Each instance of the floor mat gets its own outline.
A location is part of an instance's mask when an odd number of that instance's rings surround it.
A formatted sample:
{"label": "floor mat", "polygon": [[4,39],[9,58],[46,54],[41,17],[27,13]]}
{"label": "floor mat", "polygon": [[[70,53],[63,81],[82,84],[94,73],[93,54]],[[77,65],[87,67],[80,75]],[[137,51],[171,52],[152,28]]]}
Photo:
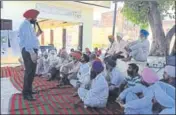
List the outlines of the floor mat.
{"label": "floor mat", "polygon": [[70,87],[68,88],[54,89],[46,91],[43,91],[38,94],[35,95],[37,101],[34,102],[24,101],[21,94],[15,94],[11,97],[9,110],[9,114],[118,114],[122,113],[118,110],[118,105],[114,104],[108,104],[107,108],[100,109],[90,108],[86,108],[86,110],[83,106],[83,103],[81,103],[76,107],[75,108],[74,103],[80,98],[76,97],[74,97],[70,96],[74,93],[75,90],[72,88]]}
{"label": "floor mat", "polygon": [[[9,107],[9,114],[119,114],[121,113],[119,105],[115,103],[109,103],[107,104],[107,108],[101,109],[97,109],[89,108],[85,109],[82,102],[77,108],[75,108],[74,103],[75,102],[79,99],[78,97],[74,97],[70,96],[75,92],[75,89],[70,86],[59,88],[56,87],[57,83],[56,81],[46,81],[46,79],[39,77],[35,77],[34,80],[33,85],[33,89],[39,91],[39,94],[34,95],[37,100],[38,101],[32,102],[24,101],[21,94],[15,94],[11,96]],[[15,88],[21,91],[23,87],[24,71],[18,70],[14,69],[11,69],[11,73],[13,77],[10,78],[11,81]]]}
{"label": "floor mat", "polygon": [[22,67],[21,66],[11,67],[5,66],[7,67],[1,67],[1,78],[12,77],[14,77],[12,73],[14,71],[18,71],[18,72],[22,70]]}
{"label": "floor mat", "polygon": [[[46,79],[39,77],[35,77],[34,80],[33,85],[33,89],[36,90],[40,90],[38,91],[42,90],[49,89],[56,86],[57,84],[57,82],[53,81],[46,81]],[[23,75],[24,77],[24,73],[25,72],[21,71],[12,70],[12,75],[16,77],[11,77],[10,79],[15,88],[19,90],[20,91],[22,91],[23,87],[24,79]]]}

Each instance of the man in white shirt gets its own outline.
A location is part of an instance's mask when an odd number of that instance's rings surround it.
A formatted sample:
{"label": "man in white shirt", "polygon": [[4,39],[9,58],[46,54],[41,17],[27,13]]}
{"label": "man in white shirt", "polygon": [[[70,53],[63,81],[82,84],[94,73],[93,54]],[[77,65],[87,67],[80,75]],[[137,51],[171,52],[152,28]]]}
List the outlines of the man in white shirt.
{"label": "man in white shirt", "polygon": [[131,59],[132,58],[136,60],[137,61],[143,62],[147,61],[147,58],[149,54],[149,50],[150,44],[148,39],[147,38],[149,35],[148,31],[142,29],[140,32],[140,39],[136,41],[131,43],[125,48],[128,53],[128,57],[122,60],[125,61],[130,61]]}
{"label": "man in white shirt", "polygon": [[103,65],[101,61],[94,61],[92,65],[91,74],[90,72],[91,82],[90,89],[85,88],[81,87],[78,90],[78,95],[83,102],[84,103],[84,107],[91,107],[102,108],[106,107],[107,102],[109,94],[109,91],[108,84],[105,78],[104,73],[104,69]]}
{"label": "man in white shirt", "polygon": [[89,63],[89,57],[85,54],[84,53],[81,60],[81,64],[79,70],[77,74],[77,78],[73,79],[70,80],[70,84],[74,86],[73,87],[77,88],[82,87],[84,87],[89,83],[90,79],[90,67],[88,61]]}
{"label": "man in white shirt", "polygon": [[77,73],[79,69],[81,64],[80,61],[82,54],[82,53],[78,51],[75,51],[70,54],[70,55],[72,59],[72,61],[67,64],[63,65],[60,70],[60,76],[61,74],[60,78],[61,77],[60,83],[61,85],[63,84],[67,84],[69,83],[69,79],[70,80],[77,77]]}
{"label": "man in white shirt", "polygon": [[114,55],[117,49],[117,45],[118,45],[116,40],[115,42],[115,38],[111,35],[109,37],[108,35],[109,42],[110,40],[110,45],[105,54],[105,58],[106,57]]}
{"label": "man in white shirt", "polygon": [[107,72],[106,79],[108,83],[110,92],[109,96],[109,100],[115,101],[115,100],[118,96],[118,92],[119,94],[121,84],[124,83],[125,77],[116,67],[116,62],[114,60],[110,59],[109,58],[106,62],[106,70]]}

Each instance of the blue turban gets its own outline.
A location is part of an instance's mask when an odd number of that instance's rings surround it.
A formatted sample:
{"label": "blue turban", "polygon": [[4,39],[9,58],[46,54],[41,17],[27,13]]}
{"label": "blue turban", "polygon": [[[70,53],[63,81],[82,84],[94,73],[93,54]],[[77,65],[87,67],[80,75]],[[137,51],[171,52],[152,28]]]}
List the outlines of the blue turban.
{"label": "blue turban", "polygon": [[104,69],[103,65],[101,61],[94,61],[92,65],[92,69],[96,72],[99,73],[103,71]]}
{"label": "blue turban", "polygon": [[144,35],[146,37],[148,37],[149,33],[149,32],[143,29],[139,31],[141,32],[140,33]]}

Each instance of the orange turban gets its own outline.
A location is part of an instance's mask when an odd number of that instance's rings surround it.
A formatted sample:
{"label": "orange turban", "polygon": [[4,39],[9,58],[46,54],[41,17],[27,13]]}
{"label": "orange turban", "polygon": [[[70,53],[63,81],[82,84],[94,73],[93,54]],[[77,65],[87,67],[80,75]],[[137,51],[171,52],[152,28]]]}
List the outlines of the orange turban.
{"label": "orange turban", "polygon": [[33,18],[31,19],[37,18],[37,17],[39,13],[40,12],[34,9],[29,9],[31,10],[28,10],[22,15],[26,18]]}
{"label": "orange turban", "polygon": [[110,36],[109,34],[108,39],[114,39],[114,38],[111,34]]}
{"label": "orange turban", "polygon": [[78,51],[75,51],[70,54],[70,55],[75,58],[75,59],[80,60],[82,56],[82,53]]}

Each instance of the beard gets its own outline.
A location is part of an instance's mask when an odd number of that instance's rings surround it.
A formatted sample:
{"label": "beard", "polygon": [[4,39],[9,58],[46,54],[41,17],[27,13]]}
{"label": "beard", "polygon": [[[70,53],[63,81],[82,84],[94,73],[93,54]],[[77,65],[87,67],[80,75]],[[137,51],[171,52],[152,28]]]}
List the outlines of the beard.
{"label": "beard", "polygon": [[31,25],[32,24],[35,24],[36,22],[36,20],[32,20],[34,19],[30,20]]}
{"label": "beard", "polygon": [[133,76],[133,71],[131,71],[127,70],[127,74],[130,76]]}

